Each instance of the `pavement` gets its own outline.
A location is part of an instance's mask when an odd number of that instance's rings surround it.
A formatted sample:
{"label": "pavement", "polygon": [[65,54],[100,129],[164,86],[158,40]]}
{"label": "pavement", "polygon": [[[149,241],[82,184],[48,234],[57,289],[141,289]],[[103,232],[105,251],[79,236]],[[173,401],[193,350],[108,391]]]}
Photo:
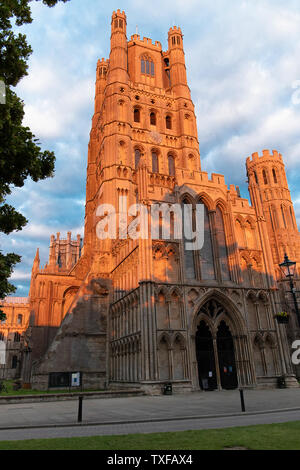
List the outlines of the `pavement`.
{"label": "pavement", "polygon": [[[149,423],[202,420],[209,420],[230,417],[273,414],[279,410],[290,418],[300,419],[300,389],[244,390],[246,413],[241,413],[240,395],[238,390],[234,390],[207,392],[197,392],[167,396],[145,396],[114,398],[100,398],[83,400],[83,414],[82,425],[114,426],[133,425]],[[7,429],[18,428],[64,427],[77,425],[78,405],[78,399],[66,401],[34,403],[0,404],[0,432]]]}

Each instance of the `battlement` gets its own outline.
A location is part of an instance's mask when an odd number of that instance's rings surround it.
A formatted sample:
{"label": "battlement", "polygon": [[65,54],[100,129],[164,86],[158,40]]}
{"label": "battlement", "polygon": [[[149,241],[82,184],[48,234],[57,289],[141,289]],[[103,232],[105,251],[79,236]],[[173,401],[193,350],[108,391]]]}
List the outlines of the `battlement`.
{"label": "battlement", "polygon": [[101,60],[99,59],[98,58],[97,67],[104,66],[108,66],[109,62],[109,59],[101,58]]}
{"label": "battlement", "polygon": [[211,179],[208,181],[215,183],[213,184],[225,185],[225,179],[224,175],[215,173],[212,173],[211,175]]}
{"label": "battlement", "polygon": [[55,235],[51,235],[50,241],[53,242],[57,242],[68,243],[66,242],[80,243],[81,239],[81,235],[79,234],[77,234],[77,238],[76,240],[72,240],[72,233],[70,232],[67,233],[67,238],[65,239],[61,239],[60,237],[60,233],[59,231],[56,235],[56,237],[55,239]]}
{"label": "battlement", "polygon": [[256,152],[252,154],[252,159],[251,157],[247,157],[246,162],[246,164],[247,168],[250,164],[254,164],[263,160],[274,159],[278,160],[282,162],[283,160],[282,156],[277,150],[273,150],[271,154],[269,150],[263,150],[262,153],[261,157],[258,152]]}
{"label": "battlement", "polygon": [[182,32],[180,27],[174,26],[170,28],[168,33],[169,35],[177,33],[177,34],[181,34],[182,36]]}
{"label": "battlement", "polygon": [[122,11],[119,8],[117,11],[113,11],[112,15],[112,19],[117,18],[115,17],[119,17],[122,18],[126,20],[126,16],[125,11],[120,12]]}
{"label": "battlement", "polygon": [[155,41],[153,42],[151,38],[143,37],[142,40],[139,34],[135,34],[133,35],[132,35],[128,44],[129,45],[133,45],[132,43],[146,47],[156,48],[159,52],[162,50],[162,46],[160,42],[159,41]]}

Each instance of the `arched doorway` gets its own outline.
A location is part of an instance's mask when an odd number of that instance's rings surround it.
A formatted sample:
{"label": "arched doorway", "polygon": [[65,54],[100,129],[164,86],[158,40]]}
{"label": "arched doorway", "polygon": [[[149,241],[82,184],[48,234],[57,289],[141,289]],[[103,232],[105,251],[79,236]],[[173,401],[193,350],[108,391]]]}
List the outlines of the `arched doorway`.
{"label": "arched doorway", "polygon": [[237,388],[238,384],[236,369],[235,357],[233,339],[229,328],[226,324],[225,321],[221,321],[218,328],[217,337],[217,345],[220,374],[221,385],[223,389],[233,389]]}
{"label": "arched doorway", "polygon": [[196,354],[198,369],[199,383],[201,390],[230,389],[236,389],[238,385],[234,341],[229,325],[230,323],[226,321],[227,312],[224,308],[218,301],[211,299],[203,305],[199,313],[201,316],[197,328],[195,338]]}
{"label": "arched doorway", "polygon": [[212,390],[217,389],[216,371],[215,362],[213,340],[212,335],[209,328],[205,322],[201,321],[197,328],[196,337],[196,352],[198,367],[199,380],[199,384],[202,390]]}

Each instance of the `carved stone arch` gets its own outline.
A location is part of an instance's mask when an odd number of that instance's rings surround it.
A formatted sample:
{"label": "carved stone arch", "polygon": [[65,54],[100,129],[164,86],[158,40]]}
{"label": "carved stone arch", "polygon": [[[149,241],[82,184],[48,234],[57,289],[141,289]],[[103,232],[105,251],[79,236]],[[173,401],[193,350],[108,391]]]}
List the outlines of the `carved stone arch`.
{"label": "carved stone arch", "polygon": [[62,313],[61,311],[62,317],[66,317],[65,316],[69,310],[79,290],[79,287],[74,286],[70,286],[65,290],[63,294],[62,307]]}
{"label": "carved stone arch", "polygon": [[168,150],[167,155],[168,156],[172,156],[176,161],[178,158],[178,154],[176,150],[170,149],[172,150]]}
{"label": "carved stone arch", "polygon": [[147,52],[145,53],[146,52],[142,52],[140,55],[140,60],[145,59],[143,60],[148,60],[154,62],[154,60],[152,56],[152,55]]}
{"label": "carved stone arch", "polygon": [[165,298],[166,299],[168,295],[168,289],[164,286],[160,286],[155,289],[155,297],[157,301],[159,297],[159,295],[163,295]]}
{"label": "carved stone arch", "polygon": [[139,150],[141,154],[142,157],[145,153],[145,148],[142,144],[138,143],[136,143],[133,148],[134,152],[135,150]]}
{"label": "carved stone arch", "polygon": [[172,345],[172,342],[169,334],[165,332],[162,332],[159,336],[157,340],[157,346],[158,350],[159,348],[160,343],[165,342],[167,343],[168,347],[168,349],[171,349]]}
{"label": "carved stone arch", "polygon": [[236,301],[237,303],[239,299],[240,301],[241,296],[239,290],[235,289],[233,289],[230,294],[231,297],[235,297],[237,299]]}
{"label": "carved stone arch", "polygon": [[236,328],[234,323],[232,319],[225,310],[224,311],[220,313],[220,314],[217,318],[214,324],[214,327],[216,331],[217,332],[221,323],[221,322],[225,322],[229,329],[232,336],[235,336],[235,332]]}
{"label": "carved stone arch", "polygon": [[184,185],[179,188],[179,202],[182,203],[186,200],[188,203],[193,205],[194,206],[195,206],[197,194],[193,189]]}
{"label": "carved stone arch", "polygon": [[207,207],[208,211],[214,211],[215,209],[215,205],[212,199],[207,193],[203,192],[202,192],[197,195],[197,199],[196,201],[197,203],[201,203],[201,202]]}
{"label": "carved stone arch", "polygon": [[200,294],[199,293],[198,289],[194,288],[191,288],[188,292],[188,298],[192,300],[194,300],[198,298]]}
{"label": "carved stone arch", "polygon": [[252,301],[253,302],[257,302],[258,299],[256,291],[252,290],[249,290],[246,295],[246,298]]}
{"label": "carved stone arch", "polygon": [[184,349],[186,348],[186,339],[182,333],[178,332],[176,332],[173,337],[172,343],[173,347],[175,343],[178,339],[180,343],[181,344],[181,348]]}
{"label": "carved stone arch", "polygon": [[261,350],[264,349],[265,346],[263,337],[260,333],[256,333],[256,334],[253,339],[253,343],[254,347],[256,344]]}
{"label": "carved stone arch", "polygon": [[241,214],[237,214],[239,215],[236,215],[234,220],[236,221],[234,222],[238,221],[241,225],[242,228],[244,228],[245,219],[244,218]]}
{"label": "carved stone arch", "polygon": [[246,224],[248,222],[253,230],[255,230],[256,226],[255,220],[250,216],[248,215],[249,216],[245,217],[244,222]]}
{"label": "carved stone arch", "polygon": [[193,197],[186,193],[180,198],[180,203],[183,204],[183,203],[187,203],[193,206],[194,208],[195,206],[195,201]]}
{"label": "carved stone arch", "polygon": [[214,202],[215,210],[218,206],[219,207],[222,213],[224,219],[228,211],[228,204],[223,198],[219,198]]}
{"label": "carved stone arch", "polygon": [[258,292],[257,297],[260,300],[266,305],[269,305],[270,302],[269,297],[267,293],[264,291],[262,290]]}
{"label": "carved stone arch", "polygon": [[231,316],[234,327],[234,333],[238,335],[244,335],[247,330],[245,321],[240,311],[237,307],[235,303],[226,295],[217,289],[211,289],[199,300],[194,309],[193,315],[192,326],[192,331],[196,332],[197,325],[198,323],[197,318],[202,306],[204,306],[210,299],[214,299],[218,301],[223,307],[227,311],[228,317]]}
{"label": "carved stone arch", "polygon": [[193,329],[196,333],[198,325],[200,325],[200,324],[203,320],[209,329],[211,334],[212,334],[212,338],[216,336],[216,330],[215,328],[213,319],[204,312],[200,311],[197,317],[197,321]]}
{"label": "carved stone arch", "polygon": [[264,340],[266,345],[270,345],[271,349],[276,349],[277,347],[277,343],[272,333],[270,332],[266,332]]}
{"label": "carved stone arch", "polygon": [[169,295],[171,296],[175,294],[179,297],[179,301],[182,302],[182,298],[183,294],[181,289],[177,286],[175,286],[170,288]]}

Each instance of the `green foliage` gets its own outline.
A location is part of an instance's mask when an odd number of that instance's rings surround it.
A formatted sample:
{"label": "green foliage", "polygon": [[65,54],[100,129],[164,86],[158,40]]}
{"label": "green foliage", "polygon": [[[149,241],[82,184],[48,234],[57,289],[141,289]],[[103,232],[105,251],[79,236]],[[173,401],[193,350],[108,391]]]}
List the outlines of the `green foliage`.
{"label": "green foliage", "polygon": [[[10,194],[13,187],[22,187],[29,176],[35,182],[53,176],[55,159],[54,153],[49,151],[42,151],[38,141],[28,127],[22,125],[24,114],[24,103],[11,88],[16,86],[23,77],[27,75],[28,65],[27,61],[32,51],[31,46],[27,43],[25,35],[16,33],[13,29],[14,25],[19,26],[32,22],[30,6],[31,0],[0,0],[0,78],[6,85],[6,104],[0,104],[0,232],[8,234],[25,226],[27,222],[26,218],[11,206],[5,203],[5,198]],[[12,273],[14,265],[21,260],[20,256],[12,254],[4,255],[0,253],[0,300],[16,290],[7,280]],[[60,1],[65,2],[70,0],[42,0],[45,5],[52,7]]]}

